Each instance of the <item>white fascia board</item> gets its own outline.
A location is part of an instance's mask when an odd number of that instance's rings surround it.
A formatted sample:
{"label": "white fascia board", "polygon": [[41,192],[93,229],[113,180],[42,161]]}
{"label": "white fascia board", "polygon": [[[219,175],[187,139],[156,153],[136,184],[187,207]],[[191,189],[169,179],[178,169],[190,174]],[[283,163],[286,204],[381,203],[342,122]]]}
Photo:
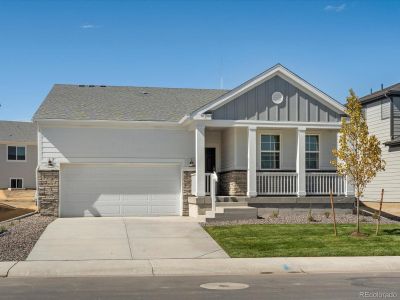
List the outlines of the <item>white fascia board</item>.
{"label": "white fascia board", "polygon": [[341,128],[341,122],[300,122],[282,121],[278,122],[274,121],[244,120],[238,120],[234,121],[230,120],[213,120],[211,121],[204,122],[206,127],[219,127],[223,128],[232,127],[256,127],[261,129],[264,128],[296,128],[319,129],[332,129],[336,130]]}
{"label": "white fascia board", "polygon": [[340,114],[344,113],[345,107],[341,104],[306,81],[281,65],[279,64],[240,85],[236,88],[218,98],[214,101],[192,113],[192,117],[195,119],[201,119],[203,114],[209,110],[216,109],[233,99],[238,97],[254,87],[277,75],[288,81],[305,92],[310,93],[329,107],[333,109]]}
{"label": "white fascia board", "polygon": [[100,120],[74,120],[52,119],[35,119],[39,126],[69,127],[105,127],[128,128],[183,128],[178,122],[162,121],[122,121]]}

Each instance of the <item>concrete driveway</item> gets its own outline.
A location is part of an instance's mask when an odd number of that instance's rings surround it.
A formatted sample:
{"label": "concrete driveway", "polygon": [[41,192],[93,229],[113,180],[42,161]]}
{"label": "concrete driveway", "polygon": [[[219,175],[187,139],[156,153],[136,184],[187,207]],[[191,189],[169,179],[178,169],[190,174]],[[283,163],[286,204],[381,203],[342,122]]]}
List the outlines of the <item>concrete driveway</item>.
{"label": "concrete driveway", "polygon": [[195,220],[183,217],[148,217],[140,218],[128,217],[120,218],[116,217],[110,218],[59,218],[49,225],[38,241],[27,259],[28,261],[41,260],[108,260],[112,259],[119,260],[160,259],[183,258],[225,258],[229,257],[222,249],[201,227]]}

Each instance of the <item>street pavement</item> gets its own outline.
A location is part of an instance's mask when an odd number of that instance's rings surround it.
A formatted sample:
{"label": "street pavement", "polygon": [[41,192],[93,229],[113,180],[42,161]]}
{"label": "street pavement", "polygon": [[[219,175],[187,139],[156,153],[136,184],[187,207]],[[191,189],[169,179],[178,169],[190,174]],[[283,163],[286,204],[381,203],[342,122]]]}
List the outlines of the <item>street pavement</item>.
{"label": "street pavement", "polygon": [[[188,299],[192,300],[201,299],[304,299],[382,299],[400,299],[400,273],[370,273],[367,274],[268,274],[253,276],[193,276],[127,277],[101,277],[79,278],[0,278],[0,299],[89,299]],[[215,289],[205,289],[200,286],[211,282],[208,286]],[[230,289],[230,288],[244,288],[245,289]]]}

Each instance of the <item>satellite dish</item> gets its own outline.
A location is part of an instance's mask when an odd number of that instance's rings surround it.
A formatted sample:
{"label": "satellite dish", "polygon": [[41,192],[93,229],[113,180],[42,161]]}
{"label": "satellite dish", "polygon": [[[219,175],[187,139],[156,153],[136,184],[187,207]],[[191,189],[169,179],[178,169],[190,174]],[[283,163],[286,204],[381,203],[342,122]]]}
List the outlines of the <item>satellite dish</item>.
{"label": "satellite dish", "polygon": [[284,97],[282,93],[277,91],[272,94],[272,99],[273,103],[277,104],[277,105],[282,103],[284,98]]}

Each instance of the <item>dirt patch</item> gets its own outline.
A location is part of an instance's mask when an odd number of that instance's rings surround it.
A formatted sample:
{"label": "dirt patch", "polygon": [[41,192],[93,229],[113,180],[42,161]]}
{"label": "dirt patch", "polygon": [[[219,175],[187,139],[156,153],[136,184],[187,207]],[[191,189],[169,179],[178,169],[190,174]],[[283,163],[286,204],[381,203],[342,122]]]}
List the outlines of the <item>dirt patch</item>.
{"label": "dirt patch", "polygon": [[17,208],[36,210],[36,206],[35,197],[36,190],[14,190],[0,189],[0,203],[6,204]]}
{"label": "dirt patch", "polygon": [[[400,202],[398,203],[391,202],[393,203],[385,202],[383,202],[382,207],[382,212],[387,213],[394,216],[400,217]],[[366,206],[370,208],[375,210],[379,210],[379,202],[375,201],[363,201],[362,203]]]}
{"label": "dirt patch", "polygon": [[18,208],[13,207],[11,206],[0,204],[0,222],[4,221],[20,216],[36,211],[34,209]]}

